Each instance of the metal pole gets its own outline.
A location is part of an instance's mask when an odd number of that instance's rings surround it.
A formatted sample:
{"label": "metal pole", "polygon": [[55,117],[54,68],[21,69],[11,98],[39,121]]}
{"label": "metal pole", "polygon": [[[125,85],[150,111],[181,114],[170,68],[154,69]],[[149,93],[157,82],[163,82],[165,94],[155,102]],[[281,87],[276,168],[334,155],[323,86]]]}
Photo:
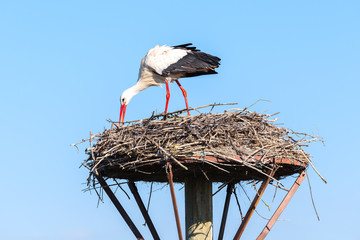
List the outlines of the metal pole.
{"label": "metal pole", "polygon": [[172,167],[170,162],[168,162],[166,166],[166,171],[170,188],[171,195],[173,204],[173,206],[175,217],[177,228],[179,240],[183,240],[181,228],[179,216],[177,205],[175,192],[174,188],[173,179]]}
{"label": "metal pole", "polygon": [[228,212],[231,195],[234,187],[234,183],[229,183],[227,187],[227,192],[224,207],[221,224],[219,232],[218,240],[222,240],[224,234],[226,221]]}
{"label": "metal pole", "polygon": [[106,193],[117,209],[129,227],[135,236],[138,240],[144,240],[144,239],[141,234],[124,209],[112,191],[104,179],[99,175],[95,175],[98,181]]}
{"label": "metal pole", "polygon": [[[258,192],[254,198],[245,216],[243,221],[242,221],[240,226],[236,234],[235,235],[234,240],[239,240],[245,229],[255,209],[263,194],[271,179],[269,176],[266,180],[264,180]],[[272,177],[274,176],[275,172],[275,170],[272,170],[268,175]]]}
{"label": "metal pole", "polygon": [[160,240],[159,236],[148,213],[140,196],[136,186],[134,182],[133,181],[129,181],[128,184],[129,188],[134,196],[135,199],[144,218],[154,239],[155,240]]}
{"label": "metal pole", "polygon": [[306,172],[304,171],[303,171],[296,180],[292,187],[291,187],[289,191],[275,212],[271,218],[268,223],[258,237],[257,240],[263,240],[267,235],[287,205],[295,193],[306,176]]}

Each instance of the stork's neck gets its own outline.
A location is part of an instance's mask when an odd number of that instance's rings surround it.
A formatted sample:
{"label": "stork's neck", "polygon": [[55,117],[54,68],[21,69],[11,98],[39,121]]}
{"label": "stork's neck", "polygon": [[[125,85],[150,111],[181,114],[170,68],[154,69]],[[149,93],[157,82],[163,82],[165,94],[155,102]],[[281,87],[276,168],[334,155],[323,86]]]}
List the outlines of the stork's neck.
{"label": "stork's neck", "polygon": [[129,98],[130,98],[129,100],[134,96],[148,87],[150,86],[148,86],[141,81],[138,81],[136,84],[126,90],[126,92]]}
{"label": "stork's neck", "polygon": [[146,67],[141,67],[139,72],[139,76],[137,84],[143,85],[139,87],[141,88],[142,86],[144,89],[151,86],[160,86],[160,83],[164,83],[165,80],[164,77],[160,76],[161,75],[156,74],[151,70],[150,70]]}
{"label": "stork's neck", "polygon": [[142,91],[151,86],[152,85],[150,85],[145,81],[139,81],[134,85],[135,89],[139,92]]}
{"label": "stork's neck", "polygon": [[146,69],[141,69],[140,71],[139,78],[136,84],[133,86],[124,91],[122,97],[125,97],[126,101],[126,105],[131,99],[131,98],[140,92],[151,86],[157,86],[161,85],[157,82],[164,82],[164,80],[159,79],[155,78],[153,73],[150,71]]}
{"label": "stork's neck", "polygon": [[135,96],[137,94],[146,88],[146,86],[145,88],[142,84],[136,83],[136,84],[126,90],[126,91],[130,93],[131,97]]}

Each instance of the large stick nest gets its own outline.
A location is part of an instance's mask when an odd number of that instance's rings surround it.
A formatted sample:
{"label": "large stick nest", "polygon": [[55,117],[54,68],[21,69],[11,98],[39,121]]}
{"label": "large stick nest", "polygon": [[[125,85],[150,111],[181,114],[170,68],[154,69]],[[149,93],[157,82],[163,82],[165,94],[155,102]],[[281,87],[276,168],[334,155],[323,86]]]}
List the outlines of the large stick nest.
{"label": "large stick nest", "polygon": [[[318,139],[303,133],[299,133],[274,125],[273,115],[261,114],[243,109],[231,109],[221,113],[202,113],[190,116],[179,116],[186,110],[182,110],[164,115],[153,116],[147,119],[130,122],[121,127],[115,126],[96,135],[91,135],[89,140],[91,147],[87,149],[88,159],[82,164],[90,170],[90,181],[92,174],[100,174],[106,177],[110,177],[138,181],[154,181],[163,182],[167,181],[165,170],[165,166],[168,161],[172,164],[174,175],[174,181],[182,182],[188,177],[202,177],[215,182],[224,182],[257,179],[262,179],[266,176],[269,169],[277,168],[275,178],[291,175],[304,170],[311,162],[309,155],[301,148],[309,143]],[[206,105],[213,106],[222,104]],[[203,107],[192,109],[196,110]]]}

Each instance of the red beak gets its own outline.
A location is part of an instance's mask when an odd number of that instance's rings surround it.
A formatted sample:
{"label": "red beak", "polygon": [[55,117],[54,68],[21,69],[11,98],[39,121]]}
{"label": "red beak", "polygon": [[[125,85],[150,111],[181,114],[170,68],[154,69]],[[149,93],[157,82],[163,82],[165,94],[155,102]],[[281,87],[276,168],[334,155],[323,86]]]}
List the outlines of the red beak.
{"label": "red beak", "polygon": [[126,104],[122,104],[120,109],[119,124],[120,127],[120,124],[124,122],[126,108],[127,106]]}

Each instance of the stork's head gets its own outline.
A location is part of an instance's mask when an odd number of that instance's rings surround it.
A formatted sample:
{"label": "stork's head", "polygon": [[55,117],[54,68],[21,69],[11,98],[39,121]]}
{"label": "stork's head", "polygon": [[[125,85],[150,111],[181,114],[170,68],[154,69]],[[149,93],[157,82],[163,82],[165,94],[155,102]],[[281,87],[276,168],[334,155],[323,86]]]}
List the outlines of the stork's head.
{"label": "stork's head", "polygon": [[119,124],[123,122],[125,117],[126,108],[128,103],[129,103],[132,98],[136,93],[133,88],[130,88],[126,90],[122,93],[120,100],[121,106],[120,111]]}
{"label": "stork's head", "polygon": [[122,94],[120,99],[121,105],[128,105],[128,104],[134,95],[135,95],[133,90],[131,89],[133,88],[128,88],[130,89],[125,90]]}

